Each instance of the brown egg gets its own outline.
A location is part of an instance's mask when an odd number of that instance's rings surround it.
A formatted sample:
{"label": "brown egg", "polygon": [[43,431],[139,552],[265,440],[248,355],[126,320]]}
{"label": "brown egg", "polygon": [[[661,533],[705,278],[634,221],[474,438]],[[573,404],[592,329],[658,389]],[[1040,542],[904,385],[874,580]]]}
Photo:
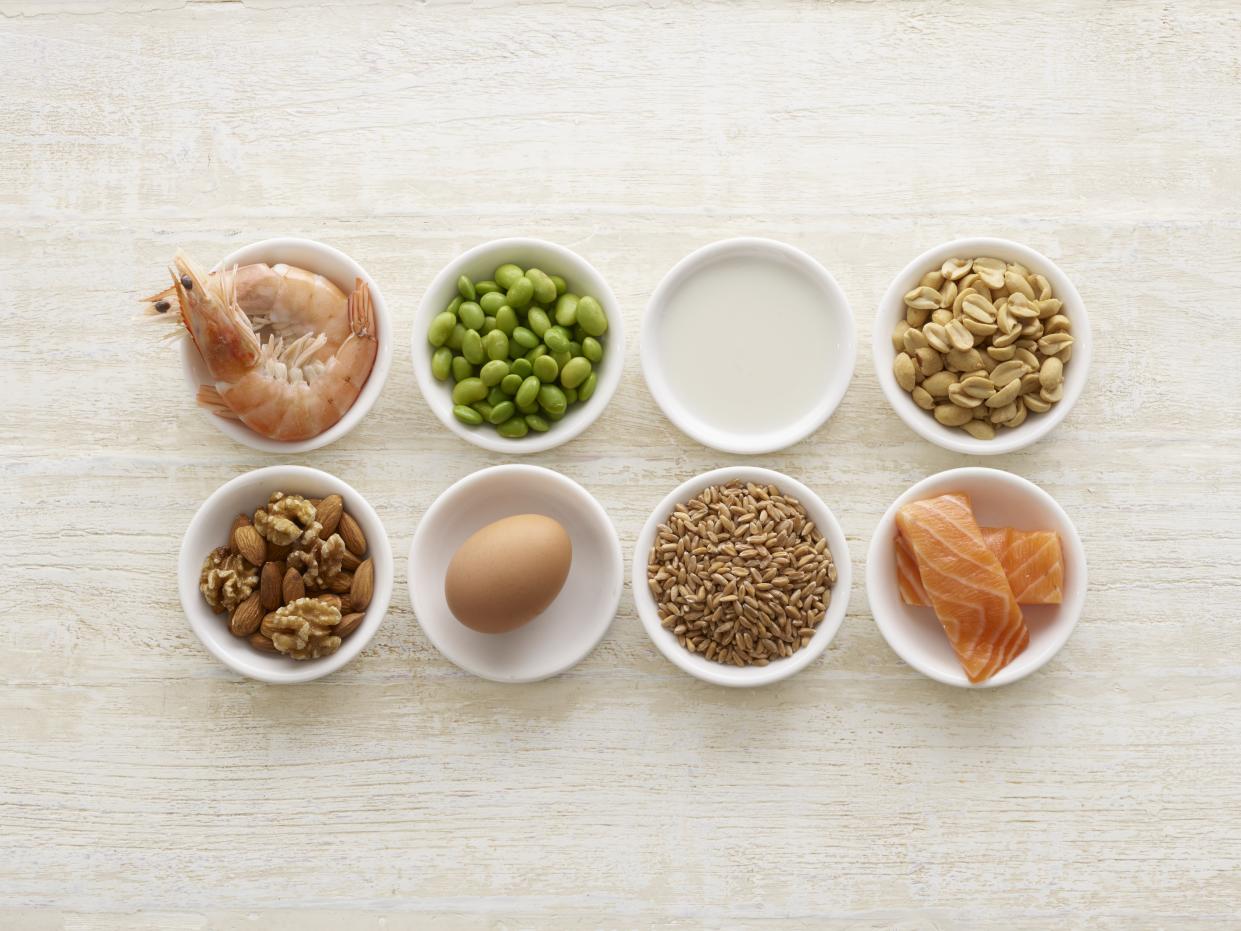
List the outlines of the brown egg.
{"label": "brown egg", "polygon": [[572,545],[569,535],[557,521],[543,515],[525,514],[505,518],[483,527],[466,540],[452,557],[445,578],[445,594],[448,606],[456,618],[467,627],[483,633],[505,633],[526,624],[547,608],[560,592],[568,575],[572,558]]}

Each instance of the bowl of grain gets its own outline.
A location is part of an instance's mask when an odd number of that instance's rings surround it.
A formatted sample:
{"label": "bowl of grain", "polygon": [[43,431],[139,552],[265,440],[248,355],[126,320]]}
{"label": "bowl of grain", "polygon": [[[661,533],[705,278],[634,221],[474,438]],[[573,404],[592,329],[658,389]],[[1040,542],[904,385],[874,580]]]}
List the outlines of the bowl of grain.
{"label": "bowl of grain", "polygon": [[719,685],[745,688],[773,683],[798,673],[825,652],[845,616],[851,583],[851,564],[843,530],[827,505],[806,485],[774,470],[742,466],[707,471],[679,485],[655,507],[638,538],[632,558],[631,579],[637,612],[651,641],[669,661],[694,677]]}
{"label": "bowl of grain", "polygon": [[1091,333],[1086,309],[1072,281],[1052,260],[1027,246],[1004,239],[979,237],[950,241],[921,254],[896,276],[879,304],[872,343],[877,376],[888,402],[904,422],[924,439],[951,451],[976,455],[1009,453],[1037,442],[1065,419],[1085,387],[1091,354]]}

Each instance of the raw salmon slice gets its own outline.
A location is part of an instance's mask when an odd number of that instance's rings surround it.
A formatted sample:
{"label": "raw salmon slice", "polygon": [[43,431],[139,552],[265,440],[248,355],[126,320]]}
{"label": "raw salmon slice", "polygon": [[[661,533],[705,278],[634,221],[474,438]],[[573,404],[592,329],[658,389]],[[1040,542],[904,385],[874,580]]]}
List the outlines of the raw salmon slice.
{"label": "raw salmon slice", "polygon": [[1029,634],[1016,598],[998,558],[986,544],[966,494],[954,493],[909,503],[897,510],[896,523],[919,567],[922,586],[970,682],[984,682],[1011,662],[1029,644]]}
{"label": "raw salmon slice", "polygon": [[[982,539],[999,560],[1019,605],[1061,604],[1063,593],[1064,567],[1059,536],[1053,531],[1025,531],[1012,528],[981,527]],[[903,536],[898,533],[896,537],[896,560],[899,589],[903,603],[915,606],[925,606],[930,604],[921,580],[917,562]]]}

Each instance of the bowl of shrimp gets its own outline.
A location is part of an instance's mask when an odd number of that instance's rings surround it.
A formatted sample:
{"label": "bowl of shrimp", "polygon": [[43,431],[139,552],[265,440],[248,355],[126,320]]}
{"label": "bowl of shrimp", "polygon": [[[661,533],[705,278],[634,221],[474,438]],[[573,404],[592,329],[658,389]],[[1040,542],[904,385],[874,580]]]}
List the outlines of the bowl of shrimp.
{"label": "bowl of shrimp", "polygon": [[295,453],[321,448],[345,436],[366,416],[381,392],[393,360],[392,324],[381,293],[371,276],[347,254],[325,244],[301,238],[274,238],[247,245],[228,254],[208,272],[182,251],[177,253],[170,268],[173,286],[147,299],[146,314],[170,321],[180,335],[183,370],[199,404],[222,433],[245,445],[264,452]]}

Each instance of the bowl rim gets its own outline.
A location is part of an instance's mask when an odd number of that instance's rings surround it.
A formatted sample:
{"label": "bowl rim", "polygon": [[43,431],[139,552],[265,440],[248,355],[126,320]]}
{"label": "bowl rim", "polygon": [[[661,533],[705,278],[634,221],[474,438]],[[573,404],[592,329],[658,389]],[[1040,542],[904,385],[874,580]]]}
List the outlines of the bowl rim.
{"label": "bowl rim", "polygon": [[[510,236],[482,242],[457,255],[442,267],[426,288],[415,312],[410,340],[412,362],[416,381],[427,405],[441,423],[453,433],[478,447],[494,452],[526,455],[553,449],[577,437],[595,422],[610,402],[620,382],[625,364],[624,316],[620,303],[606,278],[580,254],[562,245],[536,237]],[[431,354],[424,335],[430,320],[441,309],[436,294],[457,280],[464,265],[503,248],[515,251],[524,248],[546,249],[571,268],[566,278],[594,278],[599,283],[598,296],[608,314],[606,357],[616,361],[603,368],[593,396],[543,434],[532,433],[515,440],[499,436],[494,430],[471,429],[457,421],[453,414],[449,387],[435,380],[431,373]]]}
{"label": "bowl rim", "polygon": [[[803,483],[779,471],[755,466],[739,465],[708,470],[683,481],[671,491],[653,508],[636,539],[631,559],[630,580],[636,611],[649,638],[665,659],[692,676],[715,685],[746,688],[767,685],[790,678],[816,661],[827,649],[837,634],[847,613],[852,584],[852,568],[847,539],[838,519],[818,494]],[[709,486],[733,480],[751,481],[777,485],[785,493],[795,495],[826,538],[837,570],[837,580],[831,591],[831,599],[826,613],[809,644],[788,657],[764,666],[735,667],[714,663],[686,651],[660,623],[656,606],[646,581],[647,556],[658,525],[678,504]]]}
{"label": "bowl rim", "polygon": [[[834,413],[846,394],[854,373],[857,350],[856,328],[850,304],[842,288],[827,268],[806,251],[782,241],[764,237],[738,236],[715,241],[696,248],[676,262],[663,276],[649,299],[642,318],[639,342],[641,367],[649,392],[666,417],[685,434],[703,445],[726,453],[754,455],[779,451],[800,442],[821,428]],[[825,298],[824,311],[839,322],[844,342],[841,362],[816,405],[795,422],[781,429],[762,434],[747,434],[724,430],[698,418],[677,398],[665,377],[657,345],[657,322],[666,312],[670,296],[692,275],[712,264],[735,256],[756,254],[773,257],[796,266],[816,284]]]}
{"label": "bowl rim", "polygon": [[[505,463],[482,468],[463,476],[441,491],[420,518],[411,541],[407,561],[406,582],[414,615],[425,636],[443,657],[464,671],[482,679],[503,684],[526,684],[545,680],[562,674],[582,662],[595,650],[606,635],[616,617],[624,585],[624,569],[621,545],[614,525],[600,502],[580,483],[551,468],[527,463]],[[540,481],[548,481],[566,490],[602,528],[606,528],[612,573],[615,578],[614,597],[600,603],[602,620],[597,631],[577,656],[565,662],[532,674],[501,677],[475,666],[469,657],[447,648],[423,619],[424,612],[431,613],[420,587],[415,585],[417,555],[424,531],[441,512],[451,507],[454,499],[481,484],[505,474],[533,476]],[[601,599],[606,597],[606,591],[601,589]]]}
{"label": "bowl rim", "polygon": [[[209,653],[229,669],[253,679],[272,684],[298,684],[315,680],[339,670],[353,660],[369,643],[386,617],[394,586],[394,564],[391,545],[381,519],[369,501],[349,484],[331,473],[307,466],[280,464],[245,471],[217,487],[196,510],[183,535],[178,557],[178,589],[183,611],[192,630]],[[204,553],[195,549],[192,541],[220,509],[225,498],[240,486],[261,482],[269,477],[294,484],[299,480],[312,479],[333,489],[345,498],[348,511],[358,519],[367,535],[369,554],[376,568],[376,587],[362,623],[334,654],[318,659],[297,663],[284,670],[275,672],[221,647],[225,641],[212,633],[209,623],[222,630],[220,618],[210,612],[199,592],[198,583]]]}
{"label": "bowl rim", "polygon": [[948,676],[927,663],[923,654],[907,650],[894,633],[897,622],[876,610],[873,601],[868,597],[870,613],[885,641],[897,656],[920,673],[942,684],[969,689],[984,689],[1000,687],[1017,682],[1038,671],[1060,652],[1071,637],[1081,617],[1088,589],[1088,568],[1083,545],[1077,527],[1063,507],[1046,491],[1024,477],[1002,469],[980,466],[967,466],[946,470],[927,476],[910,486],[891,503],[877,522],[867,552],[866,584],[868,593],[895,587],[895,580],[880,578],[880,546],[890,545],[897,510],[906,503],[924,496],[930,491],[952,481],[966,479],[1006,485],[1033,499],[1061,519],[1070,532],[1069,538],[1061,540],[1063,553],[1073,582],[1071,598],[1059,607],[1067,619],[1058,623],[1056,635],[1025,666],[1019,657],[986,681],[972,684],[961,669]]}
{"label": "bowl rim", "polygon": [[[260,452],[289,454],[307,452],[324,447],[342,438],[354,429],[370,411],[382,392],[391,367],[394,349],[394,335],[392,321],[380,288],[373,277],[354,259],[343,251],[319,241],[301,237],[271,237],[235,248],[212,266],[213,272],[229,265],[273,260],[262,256],[290,249],[302,249],[328,256],[352,269],[352,274],[366,281],[370,290],[380,338],[377,354],[366,383],[352,406],[332,427],[309,439],[296,441],[281,441],[263,437],[239,421],[233,421],[202,411],[216,428],[231,439]],[[182,370],[186,381],[196,392],[198,385],[192,373],[195,355],[191,340],[180,340]],[[316,267],[305,269],[322,275]],[[340,282],[325,275],[340,287]],[[341,287],[347,294],[351,288]]]}

